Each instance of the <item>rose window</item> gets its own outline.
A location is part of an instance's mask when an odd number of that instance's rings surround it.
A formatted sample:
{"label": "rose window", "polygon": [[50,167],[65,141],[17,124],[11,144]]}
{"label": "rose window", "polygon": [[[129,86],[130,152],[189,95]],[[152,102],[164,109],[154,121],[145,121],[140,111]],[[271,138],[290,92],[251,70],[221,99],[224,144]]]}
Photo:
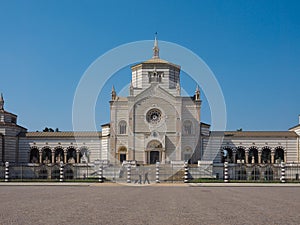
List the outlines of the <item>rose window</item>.
{"label": "rose window", "polygon": [[146,116],[148,122],[152,124],[158,124],[161,120],[161,116],[162,114],[160,110],[158,109],[152,109],[150,110],[149,110]]}

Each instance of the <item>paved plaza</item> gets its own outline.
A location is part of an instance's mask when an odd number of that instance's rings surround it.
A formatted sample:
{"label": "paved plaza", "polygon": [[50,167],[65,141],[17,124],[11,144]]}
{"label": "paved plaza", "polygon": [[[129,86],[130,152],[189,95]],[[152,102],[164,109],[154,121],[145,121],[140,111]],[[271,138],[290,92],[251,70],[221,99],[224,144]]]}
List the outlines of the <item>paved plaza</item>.
{"label": "paved plaza", "polygon": [[300,220],[299,210],[300,206],[300,187],[212,187],[180,185],[140,186],[131,186],[92,184],[93,185],[61,186],[0,186],[0,224],[127,224],[299,224]]}

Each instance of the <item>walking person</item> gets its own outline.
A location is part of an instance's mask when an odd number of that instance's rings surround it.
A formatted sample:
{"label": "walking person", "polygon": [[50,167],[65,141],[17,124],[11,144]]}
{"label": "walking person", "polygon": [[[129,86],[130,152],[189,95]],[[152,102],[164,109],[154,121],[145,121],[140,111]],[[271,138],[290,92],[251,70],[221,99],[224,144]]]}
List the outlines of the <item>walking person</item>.
{"label": "walking person", "polygon": [[138,169],[137,173],[138,171],[138,177],[135,181],[134,183],[137,184],[135,183],[142,184],[142,175],[140,170]]}
{"label": "walking person", "polygon": [[148,184],[150,184],[148,177],[148,172],[146,172],[144,176],[144,184],[145,184],[147,180]]}

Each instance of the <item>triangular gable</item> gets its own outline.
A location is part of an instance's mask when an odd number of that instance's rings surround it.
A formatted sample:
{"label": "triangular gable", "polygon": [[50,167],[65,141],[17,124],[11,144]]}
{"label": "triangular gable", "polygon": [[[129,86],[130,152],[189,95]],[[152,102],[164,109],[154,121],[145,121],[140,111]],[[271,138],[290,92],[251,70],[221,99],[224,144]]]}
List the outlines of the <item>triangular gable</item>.
{"label": "triangular gable", "polygon": [[135,96],[134,101],[137,102],[142,99],[153,96],[155,97],[159,97],[165,99],[170,99],[174,101],[175,101],[176,97],[171,94],[164,89],[162,88],[157,84],[151,84],[151,86],[146,89],[142,92]]}

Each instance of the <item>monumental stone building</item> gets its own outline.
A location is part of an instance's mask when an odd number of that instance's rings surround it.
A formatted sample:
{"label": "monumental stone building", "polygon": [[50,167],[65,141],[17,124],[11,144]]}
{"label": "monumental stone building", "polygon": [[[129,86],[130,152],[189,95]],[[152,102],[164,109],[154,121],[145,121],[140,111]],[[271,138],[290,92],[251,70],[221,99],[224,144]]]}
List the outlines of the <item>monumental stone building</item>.
{"label": "monumental stone building", "polygon": [[201,105],[200,90],[196,86],[194,96],[186,97],[181,96],[180,75],[180,66],[164,60],[159,57],[159,49],[157,40],[155,38],[152,58],[144,62],[131,66],[132,78],[128,96],[119,96],[112,87],[110,106],[110,123],[102,125],[102,132],[30,132],[25,128],[18,125],[16,115],[4,110],[4,97],[0,96],[0,162],[7,162],[19,164],[55,164],[61,162],[72,164],[92,163],[96,160],[113,164],[128,161],[140,164],[153,164],[157,162],[164,164],[178,163],[186,161],[190,163],[212,162],[217,164],[226,161],[230,163],[261,164],[267,163],[292,162],[299,163],[299,146],[300,124],[286,131],[228,131],[224,132],[210,131],[210,124],[201,123]]}
{"label": "monumental stone building", "polygon": [[[126,97],[118,97],[114,89],[112,91],[112,98],[110,102],[111,115],[110,128],[111,132],[110,147],[112,158],[116,157],[119,161],[128,160],[135,160],[140,163],[147,164],[152,164],[158,161],[164,163],[170,163],[171,161],[188,160],[191,158],[194,149],[199,146],[200,122],[200,107],[201,105],[199,88],[195,91],[195,95],[190,97],[182,97],[180,91],[180,66],[168,62],[159,58],[159,49],[156,39],[153,50],[153,57],[146,61],[131,67],[132,73],[132,79],[130,87],[130,96]],[[196,161],[198,156],[196,151],[194,157]]]}

